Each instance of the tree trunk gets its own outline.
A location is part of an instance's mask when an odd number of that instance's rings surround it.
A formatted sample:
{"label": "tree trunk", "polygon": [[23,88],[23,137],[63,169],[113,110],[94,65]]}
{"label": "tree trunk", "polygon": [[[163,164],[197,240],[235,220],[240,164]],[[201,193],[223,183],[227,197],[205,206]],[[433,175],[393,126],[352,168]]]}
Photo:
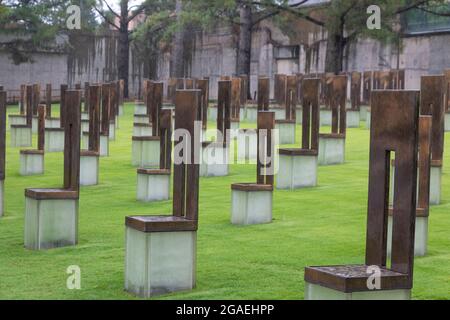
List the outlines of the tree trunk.
{"label": "tree trunk", "polygon": [[342,71],[343,67],[343,62],[345,43],[345,39],[343,35],[343,28],[339,29],[333,32],[329,29],[328,33],[329,34],[328,38],[325,63],[325,73],[331,73],[338,74]]}
{"label": "tree trunk", "polygon": [[129,82],[129,51],[130,43],[128,29],[128,23],[129,25],[128,16],[128,0],[121,0],[120,5],[121,12],[119,35],[117,64],[118,66],[118,78],[124,80],[124,97],[127,98],[129,97],[129,92],[128,88]]}
{"label": "tree trunk", "polygon": [[[239,9],[240,13],[240,19],[239,42],[238,54],[237,73],[238,76],[243,75],[247,75],[250,84],[251,57],[252,33],[252,10],[251,5],[245,4],[241,4]],[[250,85],[248,85],[248,90],[247,94],[249,99],[251,99]]]}
{"label": "tree trunk", "polygon": [[182,1],[182,0],[176,0],[176,10],[178,29],[174,35],[174,39],[171,57],[171,77],[182,78],[185,76],[184,71],[184,28],[181,24]]}

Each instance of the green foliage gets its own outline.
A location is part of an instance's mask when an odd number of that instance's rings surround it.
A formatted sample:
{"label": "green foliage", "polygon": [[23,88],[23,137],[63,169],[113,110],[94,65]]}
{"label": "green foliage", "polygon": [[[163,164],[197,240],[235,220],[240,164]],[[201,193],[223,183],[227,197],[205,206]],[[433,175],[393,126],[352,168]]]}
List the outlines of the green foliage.
{"label": "green foliage", "polygon": [[31,62],[31,58],[30,53],[38,50],[50,50],[55,49],[55,42],[56,36],[66,31],[67,7],[72,4],[81,5],[81,17],[82,31],[92,31],[95,27],[97,23],[94,15],[91,9],[96,0],[73,0],[69,1],[47,0],[8,0],[0,3],[0,36],[4,36],[0,41],[0,46],[7,51],[15,64],[27,62]]}

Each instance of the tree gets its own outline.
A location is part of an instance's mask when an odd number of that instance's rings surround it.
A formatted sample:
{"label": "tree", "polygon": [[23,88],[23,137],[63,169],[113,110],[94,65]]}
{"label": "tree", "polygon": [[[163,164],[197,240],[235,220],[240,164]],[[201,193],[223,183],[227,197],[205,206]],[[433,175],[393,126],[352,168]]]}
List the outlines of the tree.
{"label": "tree", "polygon": [[[67,15],[66,8],[72,4],[78,4],[81,2],[73,0],[69,1],[55,0],[7,0],[5,1],[0,1],[0,34],[6,36],[0,42],[0,47],[7,52],[15,64],[19,64],[28,62],[32,62],[32,53],[38,50],[47,50],[64,49],[64,45],[57,45],[55,40],[57,35],[70,34],[71,31],[67,29],[66,23]],[[92,31],[97,25],[95,18],[91,11],[94,0],[83,0],[81,8],[81,28],[85,31]]]}

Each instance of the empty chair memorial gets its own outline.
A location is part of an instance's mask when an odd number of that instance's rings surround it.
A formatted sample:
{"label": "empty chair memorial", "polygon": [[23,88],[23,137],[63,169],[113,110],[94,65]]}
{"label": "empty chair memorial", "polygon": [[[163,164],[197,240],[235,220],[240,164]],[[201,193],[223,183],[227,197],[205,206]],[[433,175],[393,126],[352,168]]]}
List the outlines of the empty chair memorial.
{"label": "empty chair memorial", "polygon": [[65,94],[65,103],[66,109],[64,115],[65,146],[64,153],[64,170],[63,187],[46,189],[36,188],[25,189],[25,247],[34,250],[39,250],[76,245],[78,241],[78,218],[79,196],[79,176],[80,154],[80,115],[81,91],[73,90],[68,90]]}
{"label": "empty chair memorial", "polygon": [[159,120],[153,122],[153,127],[159,131],[154,136],[159,138],[160,148],[160,153],[159,168],[155,169],[139,168],[137,171],[137,200],[146,202],[168,200],[170,196],[171,157],[172,147],[172,110],[168,109],[164,109],[159,111],[158,114]]}
{"label": "empty chair memorial", "polygon": [[346,111],[347,115],[347,128],[359,128],[360,122],[360,118],[361,96],[361,73],[357,72],[351,72],[351,76],[350,99],[351,105],[350,109]]}
{"label": "empty chair memorial", "polygon": [[160,137],[158,136],[159,130],[158,121],[162,106],[163,88],[163,82],[155,82],[149,81],[146,93],[147,115],[149,120],[148,124],[152,131],[150,135],[132,136],[132,165],[142,168],[146,168],[150,167],[154,168],[159,165],[160,157]]}
{"label": "empty chair memorial", "polygon": [[236,183],[231,185],[232,194],[231,205],[231,223],[235,225],[247,225],[268,223],[272,222],[272,205],[273,193],[274,175],[276,170],[275,147],[277,138],[273,135],[275,123],[275,113],[268,111],[259,111],[258,116],[257,130],[258,156],[256,169],[257,183]]}
{"label": "empty chair memorial", "polygon": [[20,151],[20,176],[38,175],[44,173],[44,164],[45,134],[46,112],[46,105],[40,104],[38,107],[38,128],[37,149],[23,150]]}
{"label": "empty chair memorial", "polygon": [[[305,299],[313,300],[336,299],[356,300],[365,299],[410,299],[413,285],[414,243],[414,231],[416,216],[416,199],[419,109],[419,91],[373,91],[372,96],[372,121],[370,149],[367,232],[366,236],[366,255],[365,264],[357,265],[327,266],[307,267],[305,271]],[[392,153],[395,153],[396,164],[393,212],[392,246],[391,263],[387,268],[387,242],[390,164]]]}
{"label": "empty chair memorial", "polygon": [[5,91],[0,91],[0,217],[4,216],[4,185],[6,173],[5,171],[6,149],[6,145],[5,141],[6,137],[6,98],[7,96]]}
{"label": "empty chair memorial", "polygon": [[[420,116],[419,121],[419,135],[418,168],[417,201],[415,231],[415,242],[414,246],[415,256],[425,256],[427,252],[428,234],[429,207],[430,189],[430,176],[431,154],[431,140],[432,116]],[[389,258],[391,256],[393,219],[392,220],[393,210],[392,206],[391,206],[389,211],[388,240],[387,253]],[[395,186],[395,158],[392,162],[391,176],[390,203],[392,205],[393,202]]]}
{"label": "empty chair memorial", "polygon": [[[11,124],[10,138],[11,144],[10,142],[11,147],[32,147],[32,127],[33,105],[33,86],[27,84],[26,89],[26,96],[25,101],[26,109],[26,116],[23,123],[17,123]],[[11,116],[9,120],[12,120]]]}
{"label": "empty chair memorial", "polygon": [[[320,96],[321,109],[320,116],[320,126],[331,126],[332,124],[331,93],[330,95],[331,89],[335,75],[334,73],[320,74],[321,83]],[[313,78],[315,77],[310,75],[309,78]]]}
{"label": "empty chair memorial", "polygon": [[275,127],[278,131],[279,135],[279,144],[294,144],[296,135],[296,109],[298,98],[297,96],[298,90],[297,76],[281,76],[279,81],[284,83],[283,85],[279,85],[279,90],[284,90],[281,92],[276,92],[277,100],[281,100],[276,102],[284,109],[285,114],[283,119],[278,119],[275,123]]}
{"label": "empty chair memorial", "polygon": [[430,205],[438,205],[441,203],[443,164],[444,142],[444,130],[445,106],[444,101],[445,97],[444,88],[445,79],[444,76],[423,76],[421,80],[421,96],[420,111],[421,115],[431,115],[433,120],[432,127],[431,156],[430,191]]}
{"label": "empty chair memorial", "polygon": [[279,168],[277,176],[277,189],[295,189],[307,187],[313,187],[317,185],[317,175],[318,159],[320,114],[319,97],[320,79],[304,79],[302,82],[302,111],[303,109],[302,143],[301,148],[279,149]]}
{"label": "empty chair memorial", "polygon": [[202,142],[202,160],[200,168],[200,175],[203,177],[226,176],[229,172],[229,156],[231,116],[231,80],[221,80],[218,84],[218,96],[217,119],[216,141],[210,141]]}
{"label": "empty chair memorial", "polygon": [[198,110],[200,95],[200,90],[191,90],[187,91],[177,91],[175,101],[175,130],[180,133],[175,135],[175,150],[173,184],[173,208],[172,215],[160,216],[126,216],[125,275],[125,290],[141,297],[146,297],[178,291],[194,289],[196,282],[196,261],[198,218],[199,180],[199,167],[195,160],[195,155],[199,153],[200,136],[195,134],[195,121],[198,121]]}
{"label": "empty chair memorial", "polygon": [[319,135],[319,165],[331,165],[344,163],[345,159],[346,118],[346,108],[347,76],[334,76],[329,78],[330,84],[327,93],[330,104],[332,115],[332,120],[331,133]]}
{"label": "empty chair memorial", "polygon": [[100,146],[100,113],[101,91],[101,85],[93,85],[89,87],[88,100],[89,125],[88,134],[87,149],[81,150],[80,157],[80,186],[88,186],[97,185],[99,182],[99,168]]}

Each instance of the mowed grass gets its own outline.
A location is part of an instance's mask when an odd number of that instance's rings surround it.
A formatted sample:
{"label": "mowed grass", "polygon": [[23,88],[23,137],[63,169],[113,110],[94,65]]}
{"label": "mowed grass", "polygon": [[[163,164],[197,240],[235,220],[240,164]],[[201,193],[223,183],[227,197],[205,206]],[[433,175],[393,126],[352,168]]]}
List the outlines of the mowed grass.
{"label": "mowed grass", "polygon": [[[254,165],[231,165],[231,175],[221,178],[202,178],[200,182],[200,204],[197,265],[197,286],[195,290],[163,296],[157,299],[304,299],[304,267],[310,265],[357,264],[364,263],[368,180],[369,132],[363,126],[359,129],[348,129],[345,165],[319,167],[319,187],[294,191],[274,191],[273,224],[244,227],[230,225],[230,184],[238,182],[254,182],[256,170]],[[79,213],[79,246],[39,252],[26,250],[23,245],[24,219],[24,189],[30,187],[57,187],[62,185],[62,154],[45,154],[45,176],[19,177],[19,148],[10,148],[9,129],[7,136],[7,176],[5,184],[5,216],[0,219],[0,299],[135,299],[124,291],[124,220],[126,215],[145,214],[171,214],[171,201],[147,204],[135,201],[136,183],[136,169],[131,164],[131,143],[133,116],[133,106],[128,104],[122,117],[116,140],[110,143],[110,158],[101,158],[100,185],[81,189]],[[431,209],[430,224],[429,255],[415,260],[413,299],[448,299],[450,295],[450,189],[449,152],[446,152],[443,182],[443,204]],[[81,290],[68,290],[66,269],[73,264],[81,267]],[[254,124],[241,123],[241,127],[254,127]],[[12,108],[9,112],[16,113],[18,108]],[[297,127],[298,141],[301,129]]]}

